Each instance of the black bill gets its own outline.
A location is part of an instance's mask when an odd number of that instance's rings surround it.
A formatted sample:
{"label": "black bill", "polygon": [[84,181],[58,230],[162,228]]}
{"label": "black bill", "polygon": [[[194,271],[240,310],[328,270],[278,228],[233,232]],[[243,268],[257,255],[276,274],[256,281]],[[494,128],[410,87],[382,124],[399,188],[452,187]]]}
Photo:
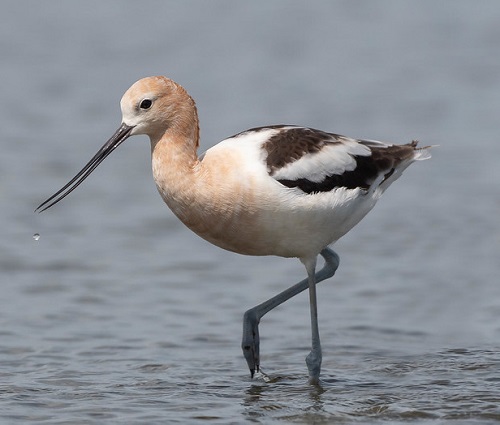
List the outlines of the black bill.
{"label": "black bill", "polygon": [[135,127],[122,124],[109,140],[103,145],[95,155],[83,168],[76,176],[63,187],[53,195],[38,206],[35,210],[35,212],[41,212],[46,210],[60,201],[75,189],[96,169],[98,165],[122,143],[130,136],[130,132]]}

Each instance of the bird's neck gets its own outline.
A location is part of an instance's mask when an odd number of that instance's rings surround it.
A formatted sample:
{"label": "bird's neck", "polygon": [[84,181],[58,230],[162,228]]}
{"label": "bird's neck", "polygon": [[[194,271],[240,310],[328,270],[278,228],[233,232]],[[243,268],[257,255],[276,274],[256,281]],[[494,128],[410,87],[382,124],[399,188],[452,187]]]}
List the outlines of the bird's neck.
{"label": "bird's neck", "polygon": [[153,166],[153,174],[156,181],[164,179],[172,172],[186,170],[190,170],[198,162],[197,151],[199,144],[199,123],[196,105],[192,99],[183,89],[179,87],[180,99],[175,105],[175,115],[172,119],[168,120],[168,125],[156,133],[150,134],[151,146],[151,151]]}
{"label": "bird's neck", "polygon": [[165,202],[177,213],[176,208],[181,204],[188,204],[190,200],[191,188],[195,185],[196,177],[196,171],[200,162],[197,155],[197,150],[199,143],[199,130],[196,109],[190,111],[190,116],[181,116],[171,125],[165,131],[160,137],[155,138],[151,137],[152,168],[154,180],[161,195]]}

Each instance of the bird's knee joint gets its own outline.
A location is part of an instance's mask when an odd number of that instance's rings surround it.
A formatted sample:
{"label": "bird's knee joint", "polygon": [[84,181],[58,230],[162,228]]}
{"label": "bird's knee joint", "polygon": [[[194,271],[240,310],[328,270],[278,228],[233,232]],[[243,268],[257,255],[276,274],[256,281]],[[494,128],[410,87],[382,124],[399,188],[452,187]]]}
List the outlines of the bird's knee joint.
{"label": "bird's knee joint", "polygon": [[258,324],[259,323],[259,319],[253,309],[249,309],[244,314],[243,319],[246,323],[247,322],[254,324]]}

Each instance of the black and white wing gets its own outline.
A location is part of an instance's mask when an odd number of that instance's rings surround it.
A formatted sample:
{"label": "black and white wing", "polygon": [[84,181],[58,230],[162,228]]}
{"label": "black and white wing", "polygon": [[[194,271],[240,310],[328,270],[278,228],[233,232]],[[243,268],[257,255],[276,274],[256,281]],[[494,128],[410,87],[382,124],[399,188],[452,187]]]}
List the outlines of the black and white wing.
{"label": "black and white wing", "polygon": [[[430,157],[429,152],[424,148],[417,148],[417,141],[402,145],[391,145],[380,142],[368,140],[359,140],[310,128],[289,126],[273,126],[277,131],[261,145],[266,155],[266,164],[269,175],[285,186],[292,188],[297,188],[308,194],[322,192],[326,192],[339,188],[368,190],[374,185],[387,187],[396,177],[390,179],[396,171],[402,171],[413,161]],[[256,132],[262,129],[251,129]]]}

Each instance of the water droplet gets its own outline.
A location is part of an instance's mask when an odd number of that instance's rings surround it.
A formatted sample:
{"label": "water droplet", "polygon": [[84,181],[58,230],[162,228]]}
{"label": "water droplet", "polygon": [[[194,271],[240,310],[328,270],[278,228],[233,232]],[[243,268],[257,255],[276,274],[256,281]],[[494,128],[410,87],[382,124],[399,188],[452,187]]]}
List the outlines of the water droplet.
{"label": "water droplet", "polygon": [[35,233],[33,236],[33,238],[36,242],[37,241],[40,239],[40,235],[39,233]]}

